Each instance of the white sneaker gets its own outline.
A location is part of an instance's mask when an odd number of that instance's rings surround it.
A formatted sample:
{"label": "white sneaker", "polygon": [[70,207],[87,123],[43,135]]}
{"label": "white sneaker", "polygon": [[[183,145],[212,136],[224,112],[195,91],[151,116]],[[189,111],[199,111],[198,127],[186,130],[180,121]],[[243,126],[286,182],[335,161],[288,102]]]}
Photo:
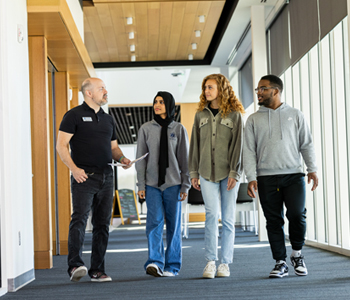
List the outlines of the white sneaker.
{"label": "white sneaker", "polygon": [[175,274],[169,271],[164,271],[163,273],[163,277],[171,277],[175,276]]}
{"label": "white sneaker", "polygon": [[215,278],[216,270],[216,268],[215,261],[209,261],[204,269],[203,274],[203,278]]}
{"label": "white sneaker", "polygon": [[228,264],[221,264],[218,266],[217,275],[215,276],[220,277],[229,277],[230,275],[230,270]]}
{"label": "white sneaker", "polygon": [[148,264],[146,268],[146,273],[153,276],[157,277],[161,277],[163,276],[163,272],[156,264],[152,263],[150,264]]}

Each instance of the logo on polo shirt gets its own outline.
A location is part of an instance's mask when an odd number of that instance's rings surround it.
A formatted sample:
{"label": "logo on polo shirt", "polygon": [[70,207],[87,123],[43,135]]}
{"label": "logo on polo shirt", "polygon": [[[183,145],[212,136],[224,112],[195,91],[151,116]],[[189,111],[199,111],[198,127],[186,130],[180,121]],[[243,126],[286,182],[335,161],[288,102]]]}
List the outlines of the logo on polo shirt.
{"label": "logo on polo shirt", "polygon": [[85,122],[92,122],[93,121],[91,117],[82,117],[82,120]]}

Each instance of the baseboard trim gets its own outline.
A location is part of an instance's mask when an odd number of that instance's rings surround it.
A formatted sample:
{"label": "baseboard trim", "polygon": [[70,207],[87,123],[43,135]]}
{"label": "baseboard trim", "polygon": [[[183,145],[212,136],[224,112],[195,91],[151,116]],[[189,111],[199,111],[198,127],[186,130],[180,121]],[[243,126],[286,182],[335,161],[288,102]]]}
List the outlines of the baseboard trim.
{"label": "baseboard trim", "polygon": [[22,287],[31,282],[34,280],[35,280],[35,276],[34,269],[32,269],[20,275],[15,278],[8,279],[8,292],[15,292]]}

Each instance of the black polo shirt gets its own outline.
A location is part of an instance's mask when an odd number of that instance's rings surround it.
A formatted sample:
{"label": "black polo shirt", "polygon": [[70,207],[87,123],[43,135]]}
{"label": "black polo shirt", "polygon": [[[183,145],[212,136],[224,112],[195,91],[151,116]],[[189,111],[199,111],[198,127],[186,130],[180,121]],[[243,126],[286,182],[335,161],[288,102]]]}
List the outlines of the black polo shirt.
{"label": "black polo shirt", "polygon": [[59,130],[73,135],[70,141],[71,152],[71,156],[74,162],[78,167],[90,172],[103,172],[111,168],[107,164],[112,162],[111,140],[116,140],[116,132],[114,120],[108,113],[107,115],[101,107],[97,113],[84,102],[83,104],[68,111],[63,118]]}

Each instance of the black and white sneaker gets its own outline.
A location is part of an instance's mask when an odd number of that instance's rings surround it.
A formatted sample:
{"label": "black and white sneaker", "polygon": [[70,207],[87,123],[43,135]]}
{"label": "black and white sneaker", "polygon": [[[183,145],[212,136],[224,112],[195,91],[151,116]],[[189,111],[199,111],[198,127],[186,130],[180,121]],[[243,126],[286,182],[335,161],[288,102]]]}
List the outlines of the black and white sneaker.
{"label": "black and white sneaker", "polygon": [[282,261],[278,261],[275,266],[273,270],[270,273],[269,277],[272,278],[281,278],[287,276],[288,276],[288,267],[286,263],[287,262]]}
{"label": "black and white sneaker", "polygon": [[304,260],[304,256],[301,255],[300,257],[290,257],[292,265],[293,265],[294,269],[296,275],[301,276],[306,276],[308,273]]}
{"label": "black and white sneaker", "polygon": [[146,268],[146,273],[153,276],[157,277],[161,277],[163,276],[163,272],[156,264],[152,263],[150,264],[148,264]]}

